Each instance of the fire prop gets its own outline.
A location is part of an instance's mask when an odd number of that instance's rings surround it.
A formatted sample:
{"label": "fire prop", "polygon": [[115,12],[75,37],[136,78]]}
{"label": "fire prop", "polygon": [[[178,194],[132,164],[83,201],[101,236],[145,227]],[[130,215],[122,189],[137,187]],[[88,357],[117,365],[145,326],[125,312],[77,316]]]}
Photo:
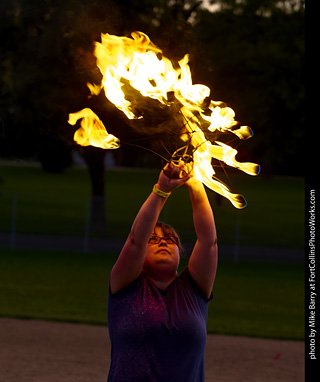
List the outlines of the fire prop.
{"label": "fire prop", "polygon": [[[159,113],[170,110],[174,116],[174,134],[180,138],[180,146],[172,155],[171,160],[183,159],[194,162],[195,176],[209,188],[214,191],[229,199],[236,208],[242,208],[246,206],[246,202],[243,196],[232,192],[226,185],[216,178],[212,163],[213,158],[217,160],[251,175],[257,175],[260,170],[259,165],[252,163],[240,163],[235,158],[238,151],[224,143],[215,139],[217,135],[232,134],[244,141],[253,135],[251,129],[247,126],[239,126],[238,122],[234,120],[235,114],[233,110],[222,102],[209,100],[210,90],[206,85],[193,84],[187,54],[175,65],[167,58],[163,56],[162,51],[150,41],[149,37],[141,32],[133,32],[131,38],[102,34],[100,43],[96,41],[94,53],[97,59],[97,65],[102,75],[102,80],[100,86],[88,84],[92,95],[98,95],[103,89],[107,98],[131,120],[143,119],[146,115],[143,104],[148,100],[156,100]],[[84,109],[78,112],[69,115],[69,123],[74,126],[80,118],[82,126],[75,132],[74,139],[77,143],[84,146],[91,145],[108,149],[114,149],[119,147],[119,141],[115,136],[108,134],[102,122],[92,110]]]}

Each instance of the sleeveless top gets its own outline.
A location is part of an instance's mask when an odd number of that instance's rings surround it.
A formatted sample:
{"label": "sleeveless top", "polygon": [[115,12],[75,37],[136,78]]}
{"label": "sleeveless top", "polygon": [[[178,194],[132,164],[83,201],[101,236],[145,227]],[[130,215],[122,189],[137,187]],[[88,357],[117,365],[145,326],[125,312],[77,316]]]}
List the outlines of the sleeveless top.
{"label": "sleeveless top", "polygon": [[107,382],[204,382],[204,367],[205,347],[207,334],[206,329],[208,303],[212,298],[212,292],[209,300],[204,294],[198,285],[192,278],[187,268],[164,290],[160,289],[142,273],[135,281],[113,295],[109,287],[108,308],[108,326],[111,345],[111,363]]}

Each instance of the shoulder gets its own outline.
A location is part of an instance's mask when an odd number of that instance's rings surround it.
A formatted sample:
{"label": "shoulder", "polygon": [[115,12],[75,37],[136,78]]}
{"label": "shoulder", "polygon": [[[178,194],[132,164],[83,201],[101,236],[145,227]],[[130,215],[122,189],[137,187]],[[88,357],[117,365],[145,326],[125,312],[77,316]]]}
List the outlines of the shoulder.
{"label": "shoulder", "polygon": [[213,298],[213,294],[210,295],[209,298],[206,296],[200,287],[197,283],[193,278],[190,273],[188,266],[182,270],[182,271],[178,277],[178,281],[190,290],[192,290],[195,295],[201,299],[206,302],[208,302]]}

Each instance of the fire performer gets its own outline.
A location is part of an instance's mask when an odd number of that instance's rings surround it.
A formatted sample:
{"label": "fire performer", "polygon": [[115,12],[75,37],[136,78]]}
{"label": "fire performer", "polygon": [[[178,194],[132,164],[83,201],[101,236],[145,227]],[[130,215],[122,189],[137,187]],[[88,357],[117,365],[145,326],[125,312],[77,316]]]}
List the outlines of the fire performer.
{"label": "fire performer", "polygon": [[[111,361],[108,382],[152,381],[159,382],[204,382],[204,364],[206,337],[206,329],[208,302],[212,299],[212,291],[217,265],[217,238],[213,213],[203,184],[195,178],[192,164],[185,164],[181,159],[178,164],[170,163],[164,167],[153,190],[140,209],[134,221],[129,235],[110,275],[108,307],[108,322],[111,345]],[[194,228],[197,236],[197,240],[188,262],[188,266],[177,276],[177,271],[179,263],[181,247],[179,236],[171,226],[158,221],[160,213],[171,192],[183,185],[188,188],[193,211]]]}

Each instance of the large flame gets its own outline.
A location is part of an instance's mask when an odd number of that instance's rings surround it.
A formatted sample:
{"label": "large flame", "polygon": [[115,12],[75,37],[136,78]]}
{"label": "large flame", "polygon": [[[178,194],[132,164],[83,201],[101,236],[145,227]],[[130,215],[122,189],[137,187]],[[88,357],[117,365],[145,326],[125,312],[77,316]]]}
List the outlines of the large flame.
{"label": "large flame", "polygon": [[[94,53],[97,59],[97,64],[102,75],[102,80],[100,85],[87,84],[93,96],[104,90],[106,97],[130,119],[143,118],[135,113],[137,100],[128,95],[128,84],[142,95],[156,100],[169,109],[174,103],[184,121],[183,126],[175,127],[182,141],[188,141],[188,147],[193,146],[193,158],[196,177],[209,188],[229,199],[236,208],[245,208],[246,202],[242,195],[233,193],[229,188],[215,177],[215,172],[212,165],[212,158],[252,175],[257,175],[260,170],[259,165],[252,163],[240,163],[235,159],[237,151],[226,144],[218,141],[211,141],[208,137],[208,132],[232,133],[242,140],[250,138],[253,134],[250,128],[246,126],[240,126],[234,118],[236,113],[222,102],[212,101],[208,104],[210,90],[206,85],[193,84],[187,54],[175,65],[167,58],[163,56],[162,51],[152,43],[147,35],[141,32],[133,32],[132,38],[122,37],[106,34],[101,34],[101,43],[96,42]],[[120,145],[117,138],[107,133],[98,117],[89,109],[85,109],[77,113],[70,114],[69,123],[75,124],[77,120],[83,118],[81,128],[75,132],[74,140],[81,145],[90,145],[106,148],[116,148]]]}

